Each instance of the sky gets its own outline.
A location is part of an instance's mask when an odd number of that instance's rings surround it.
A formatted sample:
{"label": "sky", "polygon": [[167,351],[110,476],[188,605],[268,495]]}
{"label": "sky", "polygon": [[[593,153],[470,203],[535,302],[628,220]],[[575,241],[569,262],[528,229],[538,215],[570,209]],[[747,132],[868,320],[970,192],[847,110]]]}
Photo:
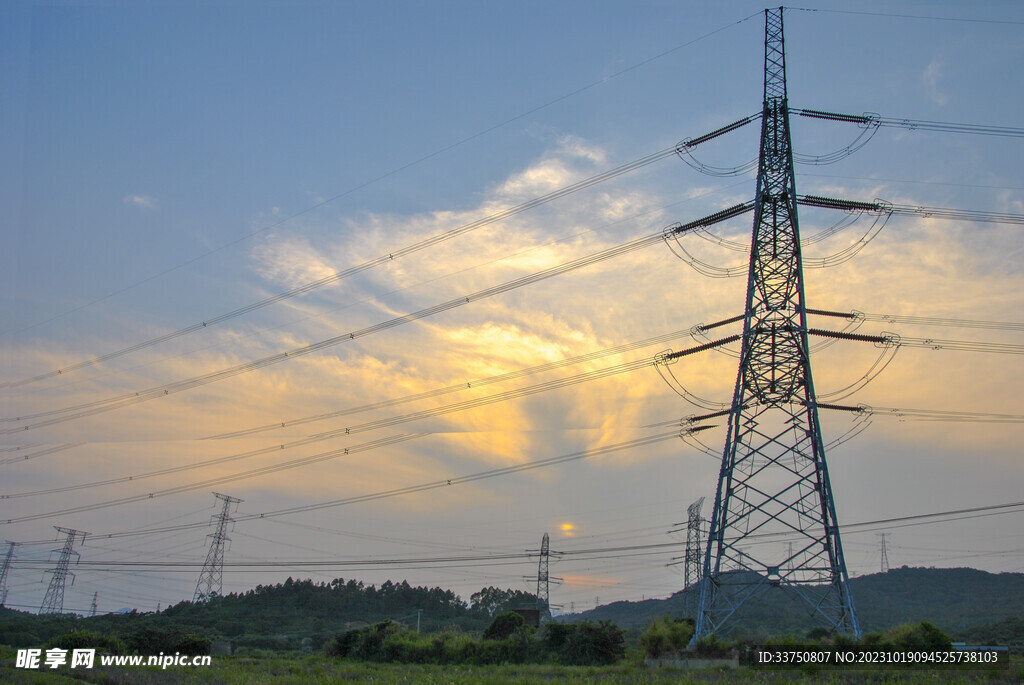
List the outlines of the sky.
{"label": "sky", "polygon": [[[659,352],[694,346],[690,328],[743,313],[745,255],[694,235],[682,243],[697,259],[741,274],[721,279],[699,274],[661,241],[539,280],[533,276],[753,198],[754,171],[709,176],[670,152],[675,145],[760,111],[763,79],[763,4],[602,0],[541,2],[239,3],[13,2],[0,5],[0,280],[0,539],[18,542],[6,604],[36,611],[45,593],[61,527],[88,532],[64,600],[67,610],[136,608],[145,612],[192,597],[219,509],[214,491],[235,497],[224,571],[224,593],[294,578],[392,580],[453,589],[464,598],[489,585],[532,591],[542,535],[551,535],[551,603],[576,611],[613,601],[667,596],[682,588],[685,508],[702,496],[709,516],[725,434],[721,427],[701,434],[709,455],[676,438],[679,418],[706,411],[687,402],[650,363]],[[1009,2],[868,2],[787,9],[784,15],[790,107],[903,119],[1014,127],[1024,109],[1017,83],[1024,56],[1024,8]],[[830,473],[850,575],[878,572],[883,532],[890,566],[974,567],[993,572],[1024,572],[1024,507],[888,524],[855,524],[1021,501],[1020,423],[920,421],[881,410],[860,434],[848,414],[822,413]],[[958,321],[1024,322],[1023,236],[1019,225],[896,215],[852,260],[804,273],[809,307]],[[883,127],[862,147],[830,164],[797,164],[798,193],[1024,215],[1020,138]],[[857,332],[976,344],[907,346],[846,404],[1020,416],[1020,325],[973,327],[879,321],[877,315]],[[814,385],[822,397],[868,374],[880,352],[867,343],[842,342],[813,350]],[[670,379],[712,402],[730,402],[737,359],[711,350],[673,364]],[[793,149],[807,159],[847,149],[863,129],[793,116]],[[756,122],[695,149],[700,164],[735,170],[757,157]],[[845,231],[806,246],[808,264],[848,248],[872,226],[865,215]],[[804,238],[826,231],[846,214],[801,208]],[[712,234],[739,243],[749,240],[750,214],[715,226]],[[586,180],[653,155],[649,162],[595,184]]]}

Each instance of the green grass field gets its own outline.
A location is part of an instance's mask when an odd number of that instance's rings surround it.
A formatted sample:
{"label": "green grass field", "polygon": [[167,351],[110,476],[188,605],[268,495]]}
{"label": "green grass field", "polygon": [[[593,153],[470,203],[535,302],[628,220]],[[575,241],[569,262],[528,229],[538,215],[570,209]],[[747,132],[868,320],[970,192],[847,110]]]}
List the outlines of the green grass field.
{"label": "green grass field", "polygon": [[16,669],[13,653],[5,651],[0,669],[0,682],[16,685],[91,683],[110,685],[216,684],[221,685],[323,685],[339,683],[371,682],[380,684],[415,683],[437,684],[476,683],[499,685],[543,683],[669,684],[708,683],[773,684],[814,683],[855,684],[862,683],[909,684],[913,683],[1016,684],[1024,682],[1024,663],[1018,657],[1009,670],[985,673],[917,670],[900,672],[876,671],[824,671],[816,673],[758,672],[746,669],[685,671],[670,668],[648,669],[635,658],[610,667],[576,667],[548,665],[459,666],[378,664],[350,662],[317,655],[297,657],[266,656],[215,657],[212,666],[207,668],[103,668],[48,671]]}

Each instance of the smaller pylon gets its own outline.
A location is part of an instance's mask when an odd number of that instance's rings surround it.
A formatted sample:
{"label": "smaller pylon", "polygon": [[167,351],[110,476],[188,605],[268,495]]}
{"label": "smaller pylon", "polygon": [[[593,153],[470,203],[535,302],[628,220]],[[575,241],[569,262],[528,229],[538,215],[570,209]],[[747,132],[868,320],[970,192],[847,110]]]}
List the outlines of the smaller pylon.
{"label": "smaller pylon", "polygon": [[549,588],[549,557],[550,553],[549,544],[549,535],[546,531],[543,536],[538,567],[536,599],[536,607],[542,622],[550,619]]}
{"label": "smaller pylon", "polygon": [[93,595],[89,616],[94,617],[97,612],[97,606],[98,592],[94,592],[94,597]]}
{"label": "smaller pylon", "polygon": [[701,509],[705,498],[701,497],[688,507],[686,550],[684,560],[684,588],[691,591],[686,595],[685,609],[687,617],[696,617],[696,594],[703,574],[701,531],[704,521],[701,515]]}
{"label": "smaller pylon", "polygon": [[50,582],[39,613],[44,614],[63,614],[64,589],[67,576],[71,576],[73,582],[75,575],[68,570],[71,555],[80,556],[73,549],[76,540],[80,535],[83,543],[87,532],[55,526],[56,530],[66,536],[63,547],[59,551],[60,555],[55,569],[47,572],[52,574]]}
{"label": "smaller pylon", "polygon": [[889,570],[889,563],[887,555],[887,543],[886,545],[887,537],[891,534],[887,533],[877,533],[876,535],[880,538],[881,544],[880,569],[880,573],[887,573]]}
{"label": "smaller pylon", "polygon": [[0,607],[5,606],[8,591],[7,580],[9,569],[14,556],[14,549],[18,543],[14,542],[8,541],[8,550],[5,556],[3,564],[0,570]]}
{"label": "smaller pylon", "polygon": [[230,516],[230,506],[244,500],[214,492],[215,497],[223,503],[220,513],[215,517],[216,525],[215,532],[209,535],[211,539],[210,548],[194,593],[193,602],[205,602],[223,593],[223,560],[225,543],[231,541],[227,536],[227,527],[233,520]]}

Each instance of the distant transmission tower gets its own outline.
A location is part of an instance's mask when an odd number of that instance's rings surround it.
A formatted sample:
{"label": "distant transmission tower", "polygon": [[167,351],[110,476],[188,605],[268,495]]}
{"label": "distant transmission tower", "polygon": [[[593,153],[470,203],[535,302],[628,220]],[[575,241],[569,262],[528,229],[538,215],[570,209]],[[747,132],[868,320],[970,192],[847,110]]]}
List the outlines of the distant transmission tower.
{"label": "distant transmission tower", "polygon": [[700,513],[705,498],[701,497],[688,507],[687,537],[684,569],[685,581],[685,587],[689,588],[698,584],[702,576],[702,566],[700,558],[702,550],[701,529],[704,520]]}
{"label": "distant transmission tower", "polygon": [[89,616],[94,617],[97,612],[97,606],[98,592],[94,592],[94,597],[93,595]]}
{"label": "distant transmission tower", "polygon": [[[833,631],[859,636],[860,629],[854,610],[826,462],[811,371],[801,249],[786,84],[782,10],[766,10],[764,93],[756,194],[754,202],[726,210],[694,224],[708,225],[753,208],[754,217],[738,375],[730,409],[705,416],[728,416],[728,430],[707,542],[693,644],[712,634],[725,632],[743,619],[745,603],[770,588],[782,588],[806,609],[809,618]],[[680,146],[683,150],[742,125],[746,120]],[[764,539],[773,532],[794,540],[792,554],[782,540]],[[824,332],[831,337],[869,339],[836,332]],[[735,340],[735,336],[694,350],[704,349]]]}
{"label": "distant transmission tower", "polygon": [[543,536],[538,566],[536,600],[536,607],[539,613],[541,622],[550,619],[549,586],[549,535],[546,531]]}
{"label": "distant transmission tower", "polygon": [[693,595],[702,578],[702,550],[701,529],[705,520],[701,515],[701,509],[705,498],[701,497],[688,507],[686,547],[684,561],[684,575],[685,583],[684,588],[690,591],[686,597],[686,615],[690,617],[694,615],[694,606]]}
{"label": "distant transmission tower", "polygon": [[880,538],[881,547],[880,564],[880,573],[886,573],[889,571],[889,561],[887,555],[887,537],[891,534],[887,533],[879,533],[875,534]]}
{"label": "distant transmission tower", "polygon": [[9,569],[14,556],[14,552],[15,548],[18,543],[8,541],[8,550],[4,558],[2,569],[0,569],[0,607],[5,606],[8,591],[7,580]]}
{"label": "distant transmission tower", "polygon": [[66,578],[70,575],[74,580],[74,574],[68,571],[71,555],[80,556],[72,549],[76,540],[80,535],[83,542],[87,534],[86,532],[60,527],[55,527],[58,532],[66,535],[63,547],[59,551],[58,561],[54,570],[48,572],[52,574],[50,582],[40,609],[40,614],[63,614],[64,592]]}
{"label": "distant transmission tower", "polygon": [[227,536],[227,527],[233,520],[230,516],[230,510],[231,506],[244,500],[218,493],[213,493],[217,499],[223,502],[220,513],[215,517],[216,525],[215,532],[208,536],[211,540],[207,557],[195,589],[193,602],[208,602],[212,597],[221,595],[223,588],[223,562],[225,543],[231,541]]}

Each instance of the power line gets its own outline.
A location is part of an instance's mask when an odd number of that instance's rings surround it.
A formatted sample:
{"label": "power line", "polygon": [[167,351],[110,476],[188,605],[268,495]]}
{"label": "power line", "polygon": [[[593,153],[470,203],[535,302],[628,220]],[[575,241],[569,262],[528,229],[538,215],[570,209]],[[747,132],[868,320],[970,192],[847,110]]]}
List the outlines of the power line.
{"label": "power line", "polygon": [[500,374],[468,381],[370,404],[283,421],[206,437],[205,439],[223,439],[247,436],[252,434],[302,425],[328,419],[395,406],[424,399],[429,399],[473,388],[478,388],[521,378],[565,367],[597,360],[609,356],[621,354],[657,344],[664,344],[688,334],[689,330],[674,332],[597,351]]}
{"label": "power line", "polygon": [[[196,262],[210,255],[243,242],[337,200],[422,163],[469,142],[550,107],[697,43],[758,16],[758,11],[735,22],[731,22],[674,47],[654,55],[567,93],[441,148],[309,206],[238,239],[229,242],[186,261],[96,299],[18,330],[18,332],[27,331],[106,300]],[[41,376],[20,381],[0,383],[0,387],[8,387],[12,385],[41,380]],[[122,355],[134,350],[126,349],[113,354]],[[94,365],[105,358],[97,358],[88,361]]]}
{"label": "power line", "polygon": [[951,133],[958,133],[1019,138],[1024,137],[1024,128],[938,121],[885,117],[875,114],[854,115],[791,107],[790,112],[806,117],[841,122],[853,123],[867,127],[893,127],[914,130],[922,130]]}
{"label": "power line", "polygon": [[[396,317],[361,329],[217,371],[145,390],[53,410],[0,419],[0,423],[18,423],[23,425],[0,430],[0,435],[7,435],[85,417],[190,389],[270,366],[460,307],[481,300],[641,249],[682,232],[708,225],[750,210],[754,204],[745,203],[690,223],[671,227],[660,233],[646,236],[495,286],[402,316]],[[801,204],[839,209],[849,206],[899,214],[909,214],[927,218],[954,219],[1024,225],[1024,215],[934,207],[855,202],[805,195],[798,198]],[[33,423],[24,423],[34,419],[44,419]]]}
{"label": "power line", "polygon": [[[620,364],[538,384],[402,415],[394,416],[336,429],[293,441],[199,462],[97,481],[45,489],[3,494],[0,499],[13,499],[68,492],[130,482],[267,455],[333,438],[361,433],[489,405],[634,371],[652,366],[664,359],[691,354],[707,347],[703,345],[692,349]],[[382,441],[334,450],[247,471],[230,474],[187,487],[191,489],[230,482],[321,462],[345,455],[392,444],[392,437]],[[868,413],[883,412],[902,418],[908,417],[934,420],[1015,423],[1021,419],[1013,415],[991,414],[975,412],[939,412],[928,410],[877,408],[866,408]],[[908,338],[901,337],[898,344],[935,350],[959,350],[1008,354],[1024,354],[1024,346],[963,341]],[[112,501],[104,506],[111,506],[183,492],[181,486]],[[577,362],[581,358],[572,358],[504,375],[518,377],[539,368],[546,370]],[[398,403],[402,398],[330,414],[335,416]],[[651,341],[658,342],[681,335],[673,334],[610,349],[635,348]],[[606,350],[583,356],[587,361],[610,352]],[[708,345],[718,346],[731,339],[727,338]],[[321,418],[314,417],[292,423],[303,423]],[[243,435],[250,431],[242,431],[230,436]],[[73,513],[72,509],[57,513]],[[449,387],[463,389],[462,385]],[[851,312],[850,317],[859,316]]]}
{"label": "power line", "polygon": [[[664,236],[659,232],[523,277],[402,316],[397,317],[354,331],[217,371],[149,389],[53,410],[0,419],[0,423],[22,423],[19,427],[0,429],[0,435],[13,434],[84,417],[165,396],[211,383],[303,356],[428,317],[584,267],[658,243]],[[44,419],[33,423],[24,423],[34,419]]]}
{"label": "power line", "polygon": [[946,317],[928,317],[893,314],[877,314],[854,311],[850,313],[853,318],[859,317],[866,321],[874,321],[888,323],[969,328],[1016,331],[1024,331],[1024,323],[999,321],[961,319]]}
{"label": "power line", "polygon": [[267,466],[240,473],[217,477],[197,482],[136,495],[48,512],[38,513],[6,519],[2,523],[11,524],[100,509],[149,500],[245,479],[260,475],[265,475],[296,467],[395,444],[420,437],[424,434],[399,434],[368,443],[339,449],[286,463]]}
{"label": "power line", "polygon": [[[654,357],[616,365],[538,384],[402,415],[385,418],[333,430],[290,442],[194,463],[81,484],[0,495],[0,500],[61,493],[90,488],[130,482],[266,455],[339,437],[358,434],[426,418],[431,418],[519,398],[633,371],[655,365],[658,358]],[[364,446],[335,450],[243,473],[224,476],[217,482],[223,482],[227,479],[235,480],[265,473],[321,461],[359,450]],[[178,490],[173,488],[166,491],[157,491],[146,496],[150,498]],[[206,485],[214,484],[207,480]]]}
{"label": "power line", "polygon": [[360,264],[278,294],[160,336],[114,351],[27,378],[0,383],[0,388],[13,388],[51,378],[85,368],[163,343],[283,301],[391,262],[396,259],[441,243],[458,236],[505,219],[669,157],[676,153],[674,147],[659,151],[552,192],[422,240]]}
{"label": "power line", "polygon": [[[640,447],[676,438],[679,433],[671,432],[558,456],[431,482],[384,491],[256,514],[237,515],[235,521],[255,520],[371,501],[442,488],[510,474]],[[150,493],[55,511],[8,519],[1,523],[11,524],[110,507],[203,488],[251,476],[247,473],[218,478]],[[322,460],[373,449],[380,446],[395,444],[421,436],[421,434],[402,434],[354,447],[337,450],[312,457],[307,459]],[[136,535],[145,535],[206,526],[206,523],[193,523],[142,530],[95,535],[94,538],[106,539]],[[262,473],[268,473],[292,467],[287,463],[258,469]]]}
{"label": "power line", "polygon": [[[231,344],[237,344],[239,340],[244,340],[269,331],[277,331],[310,319],[318,319],[349,308],[357,304],[372,304],[378,302],[380,297],[388,296],[435,283],[455,275],[463,274],[485,266],[489,266],[522,256],[553,245],[562,244],[598,230],[624,224],[675,206],[684,204],[738,187],[741,183],[709,189],[681,200],[656,207],[651,207],[626,217],[619,217],[612,221],[594,227],[577,230],[570,234],[544,242],[532,244],[516,251],[466,267],[428,278],[417,283],[394,288],[375,296],[356,301],[350,301],[343,305],[326,309],[316,313],[311,313],[285,323],[242,333]],[[179,352],[162,357],[157,361],[164,361],[183,358],[201,351],[223,348],[226,343],[220,342],[192,349],[190,352]],[[69,381],[63,387],[71,387],[87,381],[92,382],[114,372],[110,371],[92,376],[87,380]],[[133,371],[151,366],[155,361],[146,361],[135,365],[118,368],[120,372]],[[0,448],[0,453],[22,449],[23,448]]]}
{"label": "power line", "polygon": [[[337,566],[365,567],[384,566],[402,567],[419,564],[427,565],[460,563],[475,564],[491,561],[503,563],[513,560],[528,560],[537,558],[537,552],[521,551],[482,554],[417,557],[365,558],[322,560],[267,560],[224,562],[224,566],[237,569],[326,567]],[[928,519],[943,518],[939,523],[974,518],[976,514],[998,515],[1024,512],[1024,501],[997,504],[864,521],[843,525],[844,531],[863,529],[885,529],[878,526],[895,528],[909,522],[924,523],[937,523]],[[552,550],[551,554],[564,558],[625,558],[636,553],[643,555],[666,549],[677,549],[684,544],[677,541],[636,545],[622,545],[574,549]],[[162,561],[146,561],[82,560],[78,566],[90,570],[114,570],[123,568],[142,569],[193,569],[205,563],[198,560]],[[14,566],[23,569],[37,569],[38,561],[14,561]],[[744,539],[786,537],[786,533],[751,534]],[[242,521],[254,518],[241,516],[237,520]]]}
{"label": "power line", "polygon": [[816,12],[889,18],[926,20],[965,23],[977,23],[1003,25],[1024,25],[1023,21],[1003,20],[994,20],[970,18],[945,17],[930,15],[916,15],[906,14],[832,9],[793,7],[786,6],[784,9],[808,12]]}

